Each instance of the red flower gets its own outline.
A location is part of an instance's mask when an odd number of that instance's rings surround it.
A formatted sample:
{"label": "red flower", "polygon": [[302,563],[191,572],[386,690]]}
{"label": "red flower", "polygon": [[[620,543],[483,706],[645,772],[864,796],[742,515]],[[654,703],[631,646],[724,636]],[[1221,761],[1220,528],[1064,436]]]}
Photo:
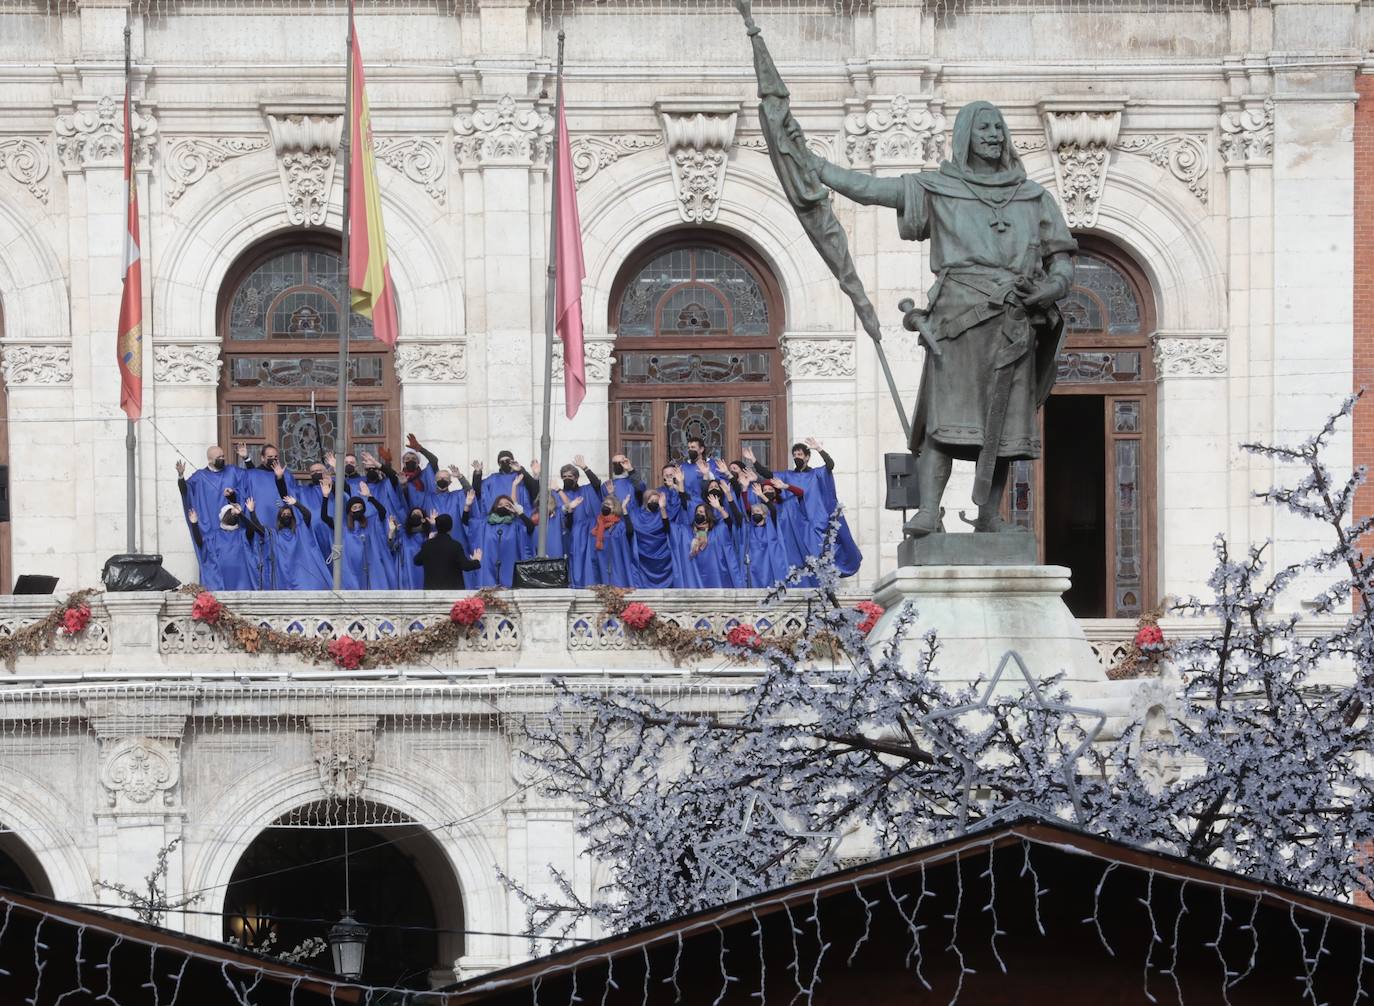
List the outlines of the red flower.
{"label": "red flower", "polygon": [[752,625],[740,624],[730,629],[726,636],[726,642],[736,646],[757,649],[761,641],[758,631]]}
{"label": "red flower", "polygon": [[91,617],[91,611],[88,605],[78,604],[65,609],[62,614],[62,624],[60,630],[64,635],[77,635],[85,629]]}
{"label": "red flower", "polygon": [[196,596],[191,613],[194,620],[200,621],[213,625],[219,620],[223,611],[223,607],[213,594],[208,591],[203,591]]}
{"label": "red flower", "polygon": [[627,605],[621,613],[620,617],[622,622],[633,630],[643,631],[656,616],[654,610],[646,604],[639,602],[634,602]]}
{"label": "red flower", "polygon": [[474,596],[455,602],[450,611],[450,618],[452,622],[467,626],[473,625],[485,614],[485,603],[480,597]]}
{"label": "red flower", "polygon": [[366,646],[365,642],[345,636],[334,639],[328,646],[328,651],[337,666],[347,669],[358,669],[366,654]]}
{"label": "red flower", "polygon": [[1164,637],[1161,629],[1156,625],[1145,625],[1139,629],[1135,636],[1134,642],[1136,647],[1143,650],[1149,647],[1161,647],[1164,643]]}
{"label": "red flower", "polygon": [[855,610],[866,617],[858,624],[858,630],[862,633],[867,634],[875,628],[885,609],[873,601],[862,601],[855,606]]}

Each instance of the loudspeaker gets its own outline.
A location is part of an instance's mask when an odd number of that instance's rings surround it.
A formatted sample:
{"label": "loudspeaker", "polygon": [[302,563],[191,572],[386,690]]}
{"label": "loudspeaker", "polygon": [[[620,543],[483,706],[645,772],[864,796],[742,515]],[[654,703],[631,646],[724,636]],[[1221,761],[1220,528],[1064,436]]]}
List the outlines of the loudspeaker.
{"label": "loudspeaker", "polygon": [[102,581],[107,590],[114,592],[143,591],[162,591],[174,589],[180,586],[180,581],[161,567],[162,555],[120,554],[107,559],[102,572]]}
{"label": "loudspeaker", "polygon": [[886,494],[885,510],[910,510],[919,508],[919,485],[916,478],[915,463],[915,456],[909,452],[885,453]]}
{"label": "loudspeaker", "polygon": [[50,595],[54,593],[59,577],[45,575],[23,574],[16,579],[13,590],[14,595]]}
{"label": "loudspeaker", "polygon": [[515,563],[513,585],[513,589],[565,589],[569,587],[568,562],[566,558],[535,558]]}
{"label": "loudspeaker", "polygon": [[8,473],[8,464],[0,465],[0,522],[10,522],[10,497]]}

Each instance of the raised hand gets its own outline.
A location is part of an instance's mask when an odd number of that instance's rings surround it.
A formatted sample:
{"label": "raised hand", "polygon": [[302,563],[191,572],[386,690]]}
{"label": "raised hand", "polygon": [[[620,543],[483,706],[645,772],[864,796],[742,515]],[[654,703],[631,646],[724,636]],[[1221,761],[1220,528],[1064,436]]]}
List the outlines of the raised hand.
{"label": "raised hand", "polygon": [[285,470],[279,460],[274,463],[272,470],[275,476],[278,478],[284,478]]}
{"label": "raised hand", "polygon": [[807,437],[804,442],[814,450],[819,451],[824,450],[822,445],[815,437]]}
{"label": "raised hand", "polygon": [[448,465],[447,471],[455,478],[461,478],[463,473],[457,465]]}
{"label": "raised hand", "polygon": [[399,525],[395,517],[388,515],[388,526],[389,534],[393,535],[398,530]]}
{"label": "raised hand", "polygon": [[414,434],[408,434],[406,443],[409,448],[418,452],[422,449],[422,446]]}
{"label": "raised hand", "polygon": [[194,524],[198,523],[198,516],[197,512],[193,507],[187,510],[187,516],[190,523]]}
{"label": "raised hand", "polygon": [[324,455],[324,462],[327,467],[332,470],[336,464],[336,457],[333,451],[326,451]]}
{"label": "raised hand", "polygon": [[247,460],[249,452],[246,443],[241,442],[236,445],[236,455],[241,460]]}
{"label": "raised hand", "polygon": [[577,454],[574,458],[574,465],[580,469],[586,469],[586,460],[585,456],[581,454]]}
{"label": "raised hand", "polygon": [[365,480],[359,483],[359,495],[364,498],[370,498],[372,494],[367,482]]}
{"label": "raised hand", "polygon": [[331,493],[333,481],[332,478],[324,477],[321,481],[321,488],[322,496],[327,498]]}
{"label": "raised hand", "polygon": [[436,509],[431,509],[429,512],[428,518],[431,524],[435,523],[437,521],[438,513]]}
{"label": "raised hand", "polygon": [[473,550],[471,554],[471,558],[477,561],[481,561],[483,552],[480,547]]}
{"label": "raised hand", "polygon": [[541,476],[542,470],[541,462],[537,459],[531,461],[530,470],[531,474],[537,479]]}
{"label": "raised hand", "polygon": [[255,502],[254,498],[250,496],[246,500],[246,506],[249,512],[255,512]]}
{"label": "raised hand", "polygon": [[741,448],[741,457],[746,461],[752,464],[756,462],[756,457],[752,449],[752,448],[746,446]]}
{"label": "raised hand", "polygon": [[473,490],[468,490],[465,496],[465,510],[469,509],[475,501],[476,495]]}
{"label": "raised hand", "polygon": [[389,465],[392,463],[392,453],[389,447],[385,445],[381,445],[378,450],[382,461]]}
{"label": "raised hand", "polygon": [[289,495],[282,497],[282,501],[287,505],[290,506],[297,506],[297,500],[292,496]]}
{"label": "raised hand", "polygon": [[481,460],[474,459],[471,463],[473,471],[480,474],[483,470],[483,464]]}
{"label": "raised hand", "polygon": [[515,495],[523,481],[523,473],[517,475],[512,479],[510,493],[514,500]]}
{"label": "raised hand", "polygon": [[223,490],[223,496],[227,499],[231,499],[235,494],[235,490],[231,487],[225,487]]}
{"label": "raised hand", "polygon": [[711,472],[710,467],[705,459],[701,459],[695,464],[699,473],[708,478],[711,476]]}
{"label": "raised hand", "polygon": [[364,466],[368,468],[376,468],[380,466],[377,458],[369,452],[364,452],[361,456]]}

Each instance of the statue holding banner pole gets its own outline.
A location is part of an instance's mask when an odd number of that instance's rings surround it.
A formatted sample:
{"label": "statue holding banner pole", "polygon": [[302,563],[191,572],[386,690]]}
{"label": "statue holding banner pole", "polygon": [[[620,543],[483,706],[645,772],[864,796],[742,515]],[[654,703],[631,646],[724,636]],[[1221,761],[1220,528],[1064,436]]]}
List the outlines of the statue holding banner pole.
{"label": "statue holding banner pole", "polygon": [[[973,530],[983,532],[1015,531],[999,514],[1011,462],[1041,455],[1036,413],[1053,386],[1064,326],[1056,304],[1071,288],[1076,244],[1055,201],[1043,187],[1027,178],[1000,111],[989,102],[975,101],[961,108],[954,126],[950,156],[938,169],[880,178],[832,164],[808,149],[800,126],[791,114],[789,96],[752,17],[749,0],[735,0],[751,37],[758,87],[760,122],[778,178],[805,231],[853,303],[861,323],[872,338],[914,454],[919,508],[903,529],[908,541],[942,530],[940,502],[956,459],[976,462],[973,502],[979,507]],[[906,240],[929,240],[931,268],[937,277],[922,310],[903,300],[904,326],[917,332],[927,353],[914,414],[909,424],[884,353],[876,313],[856,273],[843,230],[829,205],[832,190],[863,204],[883,205],[897,211],[899,233]]]}

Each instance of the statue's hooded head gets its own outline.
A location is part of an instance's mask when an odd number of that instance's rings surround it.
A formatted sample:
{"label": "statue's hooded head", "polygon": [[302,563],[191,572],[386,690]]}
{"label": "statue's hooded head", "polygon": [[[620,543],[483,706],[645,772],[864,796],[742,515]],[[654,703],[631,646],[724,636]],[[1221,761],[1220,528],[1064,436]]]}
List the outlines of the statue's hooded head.
{"label": "statue's hooded head", "polygon": [[[990,102],[979,100],[963,106],[956,117],[951,144],[951,157],[941,164],[941,172],[973,183],[990,186],[1017,185],[1026,179],[1025,170],[1011,142],[1011,137],[999,108]],[[969,167],[974,155],[975,128],[981,113],[985,119],[990,115],[1001,128],[1002,140],[1000,155],[995,172],[976,173]]]}

